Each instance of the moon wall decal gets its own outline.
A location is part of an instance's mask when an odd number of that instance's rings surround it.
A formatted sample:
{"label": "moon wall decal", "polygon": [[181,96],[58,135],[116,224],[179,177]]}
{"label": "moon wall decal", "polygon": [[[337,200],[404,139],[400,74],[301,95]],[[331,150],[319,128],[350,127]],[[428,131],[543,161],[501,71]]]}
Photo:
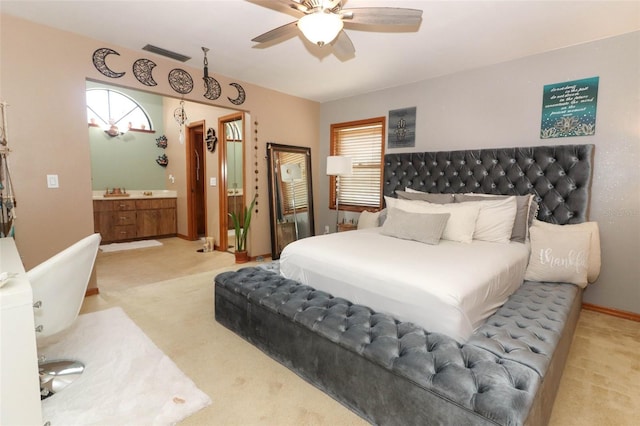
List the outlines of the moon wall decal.
{"label": "moon wall decal", "polygon": [[109,48],[100,48],[93,52],[93,63],[96,69],[104,75],[111,78],[119,78],[123,76],[127,72],[116,72],[110,69],[106,64],[105,59],[107,55],[114,54],[119,56],[120,54],[114,50]]}
{"label": "moon wall decal", "polygon": [[221,87],[218,81],[211,77],[203,77],[204,82],[206,91],[204,97],[211,100],[215,100],[219,98],[221,94]]}
{"label": "moon wall decal", "polygon": [[188,72],[184,70],[176,68],[170,71],[168,78],[170,86],[178,93],[182,94],[186,94],[190,93],[193,89],[194,82],[192,78]]}
{"label": "moon wall decal", "polygon": [[240,105],[245,102],[246,98],[246,94],[244,90],[240,84],[236,83],[230,83],[229,85],[234,87],[237,89],[238,93],[238,97],[234,99],[228,97],[228,99],[232,104],[236,105]]}
{"label": "moon wall decal", "polygon": [[152,61],[148,59],[143,58],[135,61],[133,65],[133,72],[137,80],[143,84],[147,86],[156,86],[157,82],[153,79],[152,72],[153,68],[155,68],[157,64]]}

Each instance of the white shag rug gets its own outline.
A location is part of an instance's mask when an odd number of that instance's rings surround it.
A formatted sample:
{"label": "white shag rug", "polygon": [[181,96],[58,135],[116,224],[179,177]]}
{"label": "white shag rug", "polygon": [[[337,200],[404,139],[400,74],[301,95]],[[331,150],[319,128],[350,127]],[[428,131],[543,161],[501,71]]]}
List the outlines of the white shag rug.
{"label": "white shag rug", "polygon": [[140,240],[142,241],[137,241],[118,243],[105,244],[100,246],[100,250],[104,252],[111,252],[144,248],[159,246],[163,245],[160,241],[154,240]]}
{"label": "white shag rug", "polygon": [[56,342],[39,348],[39,354],[44,355],[50,360],[58,358],[71,358],[85,363],[85,371],[77,380],[58,393],[42,401],[43,422],[49,421],[53,425],[173,425],[212,403],[211,399],[196,386],[146,335],[125,313],[121,308],[113,308],[102,311],[80,315],[71,328],[64,332],[62,338],[51,337]]}

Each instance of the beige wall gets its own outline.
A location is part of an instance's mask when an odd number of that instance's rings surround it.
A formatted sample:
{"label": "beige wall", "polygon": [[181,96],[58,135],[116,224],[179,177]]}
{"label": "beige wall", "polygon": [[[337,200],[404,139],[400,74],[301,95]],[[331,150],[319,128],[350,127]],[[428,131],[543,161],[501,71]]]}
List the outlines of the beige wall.
{"label": "beige wall", "polygon": [[[550,52],[500,64],[323,104],[321,108],[321,140],[328,140],[330,123],[387,115],[389,110],[417,106],[416,148],[403,151],[428,151],[499,147],[589,143],[596,145],[590,219],[599,222],[602,242],[602,272],[598,281],[586,290],[585,301],[603,306],[640,313],[640,263],[637,258],[640,250],[640,114],[640,31],[629,34]],[[539,139],[543,85],[585,78],[599,76],[596,134],[592,136],[551,139]],[[335,212],[327,209],[328,185],[319,185],[321,191],[317,219],[318,226],[330,225],[335,219]],[[328,145],[322,144],[320,155],[323,165],[328,152]]]}
{"label": "beige wall", "polygon": [[[8,103],[8,130],[12,152],[10,159],[17,200],[16,242],[28,269],[93,231],[90,158],[85,107],[85,80],[89,79],[173,97],[180,97],[169,85],[167,77],[172,68],[184,68],[194,78],[194,91],[184,96],[185,100],[228,108],[235,107],[226,97],[234,98],[237,92],[228,85],[232,82],[241,83],[247,94],[246,102],[240,106],[251,115],[251,148],[247,150],[247,171],[255,169],[254,162],[258,162],[259,211],[251,226],[249,246],[251,255],[270,254],[269,212],[267,206],[268,193],[265,155],[267,141],[311,147],[314,154],[318,149],[319,104],[216,74],[215,67],[209,71],[222,84],[222,96],[213,103],[203,96],[202,71],[146,52],[136,52],[70,33],[56,30],[6,15],[0,15],[0,99]],[[93,51],[103,47],[112,48],[120,54],[107,57],[107,63],[114,71],[127,71],[123,78],[109,78],[97,71],[92,62]],[[131,71],[133,62],[140,58],[149,58],[158,64],[152,72],[158,86],[148,87],[138,82]],[[60,189],[47,189],[46,174],[59,174]],[[218,164],[213,160],[214,170],[207,162],[207,176],[215,176]],[[180,155],[169,159],[178,175]],[[253,148],[256,135],[258,139],[257,158]],[[208,197],[209,207],[214,203],[217,197]]]}

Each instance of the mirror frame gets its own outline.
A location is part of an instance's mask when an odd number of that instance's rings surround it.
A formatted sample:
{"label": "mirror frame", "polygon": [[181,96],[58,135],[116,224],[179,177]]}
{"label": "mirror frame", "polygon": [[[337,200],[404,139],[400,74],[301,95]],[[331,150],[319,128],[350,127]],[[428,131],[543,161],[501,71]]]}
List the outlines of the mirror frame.
{"label": "mirror frame", "polygon": [[309,236],[315,236],[315,229],[313,199],[312,182],[311,155],[311,148],[279,144],[268,142],[266,146],[267,152],[269,195],[269,205],[271,232],[271,247],[273,260],[279,259],[280,255],[278,240],[276,210],[277,212],[275,180],[280,173],[275,169],[276,165],[275,161],[277,157],[275,153],[283,152],[290,153],[298,153],[305,156],[305,163],[307,179],[308,210],[309,228]]}
{"label": "mirror frame", "polygon": [[244,112],[239,111],[218,118],[218,147],[219,207],[219,241],[218,251],[229,252],[228,235],[229,220],[228,189],[228,179],[227,172],[228,168],[225,123],[241,120],[243,128],[242,137],[242,172],[243,176],[242,199],[242,208],[246,208],[246,199],[244,196],[246,189],[245,157],[246,153],[246,120]]}

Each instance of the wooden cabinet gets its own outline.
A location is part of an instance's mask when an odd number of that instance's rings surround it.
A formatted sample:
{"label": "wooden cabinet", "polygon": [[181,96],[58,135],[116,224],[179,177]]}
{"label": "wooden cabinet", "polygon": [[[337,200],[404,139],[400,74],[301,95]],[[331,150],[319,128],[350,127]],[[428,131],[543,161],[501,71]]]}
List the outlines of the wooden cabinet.
{"label": "wooden cabinet", "polygon": [[100,233],[104,242],[132,239],[136,237],[135,223],[136,219],[135,204],[135,200],[112,200],[98,201],[94,200],[94,231]]}
{"label": "wooden cabinet", "polygon": [[136,233],[138,238],[145,237],[173,235],[177,233],[176,203],[176,199],[150,199],[148,200],[136,200]]}
{"label": "wooden cabinet", "polygon": [[152,237],[175,235],[177,231],[176,198],[161,198],[160,199],[130,200],[94,200],[94,231],[101,234],[103,242],[110,242]]}

